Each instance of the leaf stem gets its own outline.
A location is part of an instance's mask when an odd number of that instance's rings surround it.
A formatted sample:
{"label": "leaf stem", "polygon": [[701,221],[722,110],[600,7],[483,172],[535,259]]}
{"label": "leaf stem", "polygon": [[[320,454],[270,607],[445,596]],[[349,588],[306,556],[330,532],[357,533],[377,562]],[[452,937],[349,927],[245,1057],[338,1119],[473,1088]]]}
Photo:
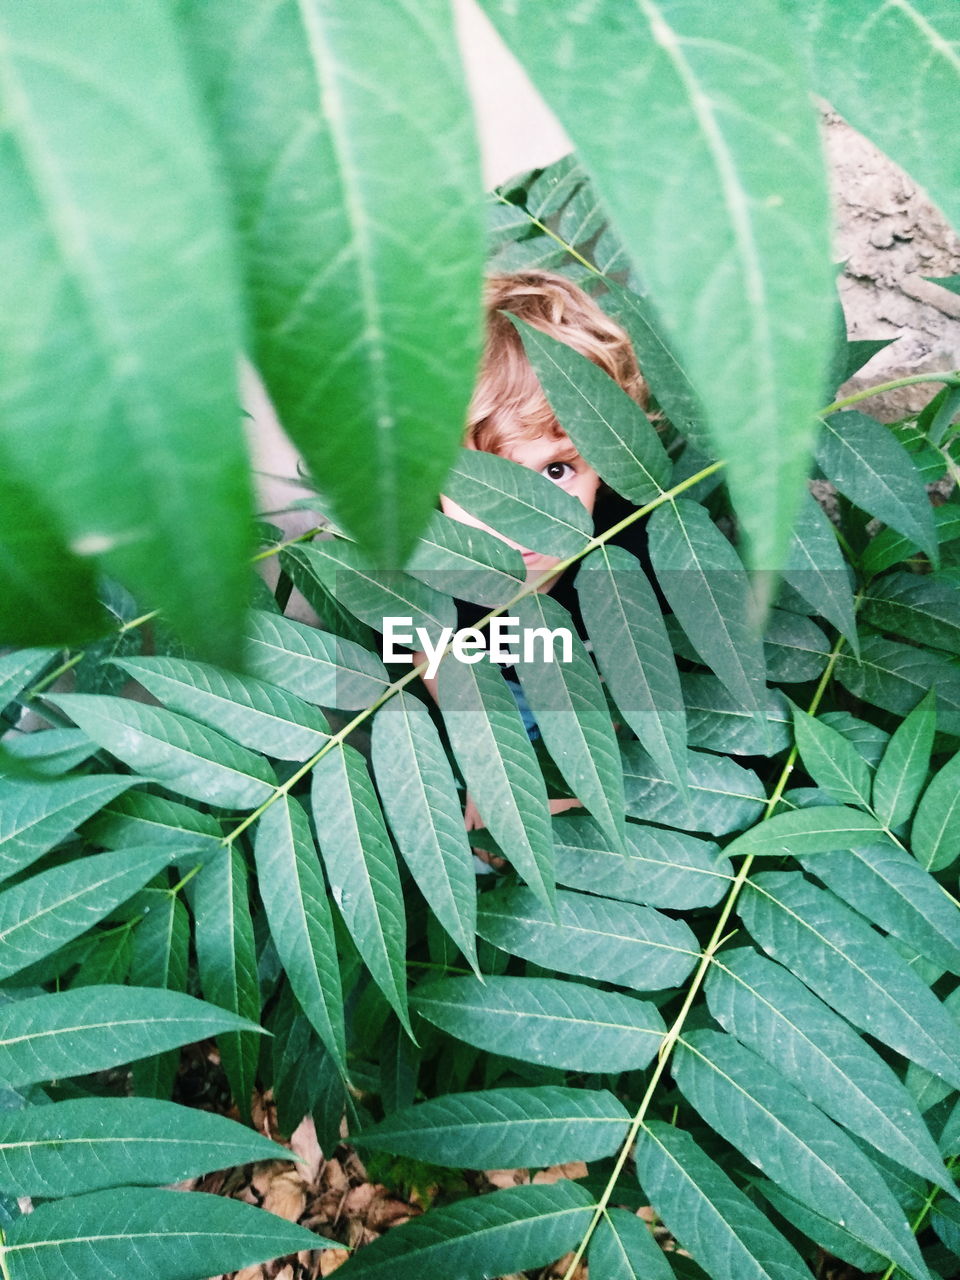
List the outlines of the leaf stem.
{"label": "leaf stem", "polygon": [[55,683],[57,679],[75,666],[82,660],[84,654],[82,650],[62,663],[50,673],[44,677],[28,691],[22,695],[21,701],[28,701]]}
{"label": "leaf stem", "polygon": [[318,534],[326,531],[328,526],[316,526],[297,536],[286,541],[281,542],[258,553],[251,558],[251,563],[255,564],[278,554],[288,547],[310,540]]}
{"label": "leaf stem", "polygon": [[922,373],[904,377],[865,388],[835,401],[820,411],[818,416],[823,417],[854,404],[881,394],[907,386],[930,382],[937,382],[950,386],[960,386],[960,371]]}
{"label": "leaf stem", "polygon": [[[939,1186],[934,1185],[930,1188],[924,1203],[918,1211],[911,1226],[912,1235],[916,1236],[922,1226],[941,1190]],[[891,1280],[897,1269],[897,1263],[891,1262],[880,1280]],[[946,1161],[946,1168],[952,1170],[955,1166],[959,1157],[954,1156]]]}
{"label": "leaf stem", "polygon": [[[571,1280],[597,1226],[604,1213],[645,1119],[657,1088],[715,954],[729,937],[724,932],[736,902],[752,866],[754,855],[748,855],[738,870],[709,941],[701,954],[701,958],[680,1010],[660,1045],[654,1070],[609,1178],[586,1231],[563,1278]],[[759,822],[766,821],[772,814],[784,791],[797,756],[797,748],[793,746]],[[845,642],[842,634],[837,640],[808,708],[808,714],[814,714],[824,695],[840,652]]]}

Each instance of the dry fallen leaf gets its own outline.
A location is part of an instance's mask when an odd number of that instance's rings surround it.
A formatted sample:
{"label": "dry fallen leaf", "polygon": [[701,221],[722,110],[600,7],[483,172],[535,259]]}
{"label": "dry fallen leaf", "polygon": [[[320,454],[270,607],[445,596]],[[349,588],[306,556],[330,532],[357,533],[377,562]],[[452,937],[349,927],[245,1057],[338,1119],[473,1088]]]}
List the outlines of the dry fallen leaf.
{"label": "dry fallen leaf", "polygon": [[532,1177],[535,1184],[551,1184],[564,1179],[574,1180],[585,1177],[588,1171],[585,1163],[579,1161],[555,1166],[540,1171]]}
{"label": "dry fallen leaf", "polygon": [[324,1157],[318,1142],[313,1118],[307,1115],[291,1136],[289,1144],[292,1152],[303,1162],[299,1167],[300,1174],[307,1183],[317,1184]]}
{"label": "dry fallen leaf", "polygon": [[264,1199],[263,1208],[291,1222],[297,1222],[305,1210],[307,1202],[308,1187],[297,1171],[288,1170],[274,1176],[270,1182]]}

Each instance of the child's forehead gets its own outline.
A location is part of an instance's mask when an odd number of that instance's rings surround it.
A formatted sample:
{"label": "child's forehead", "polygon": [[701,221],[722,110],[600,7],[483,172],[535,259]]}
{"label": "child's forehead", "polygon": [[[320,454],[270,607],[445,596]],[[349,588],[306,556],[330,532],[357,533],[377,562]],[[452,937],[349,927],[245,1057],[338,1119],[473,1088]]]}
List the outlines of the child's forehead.
{"label": "child's forehead", "polygon": [[514,461],[526,466],[540,467],[552,461],[568,461],[579,457],[579,452],[570,437],[564,432],[557,436],[543,434],[536,436],[520,436],[509,441],[502,449],[503,455]]}

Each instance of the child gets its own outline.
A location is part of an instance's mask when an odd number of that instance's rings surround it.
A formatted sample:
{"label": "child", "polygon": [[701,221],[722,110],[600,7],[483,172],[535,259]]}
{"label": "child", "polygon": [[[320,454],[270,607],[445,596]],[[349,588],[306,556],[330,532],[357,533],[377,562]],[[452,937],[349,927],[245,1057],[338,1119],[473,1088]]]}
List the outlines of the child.
{"label": "child", "polygon": [[[490,277],[485,295],[486,340],[479,378],[468,412],[465,446],[501,455],[539,472],[579,499],[592,515],[601,493],[601,505],[609,509],[620,501],[602,489],[599,475],[588,466],[558,422],[526,356],[519,332],[503,312],[510,312],[542,332],[574,348],[606,372],[645,409],[650,397],[627,334],[580,288],[561,276],[537,269],[520,273]],[[520,548],[527,568],[527,581],[543,577],[539,590],[551,590],[557,580],[545,577],[545,571],[559,562],[557,558]],[[441,495],[442,510],[450,517],[501,536],[446,497]],[[597,527],[608,527],[630,509],[622,505]]]}
{"label": "child", "polygon": [[[560,275],[538,270],[490,277],[486,291],[486,342],[478,381],[468,412],[465,446],[501,455],[541,473],[582,502],[600,530],[610,527],[633,508],[604,487],[596,471],[586,463],[558,422],[526,356],[519,332],[503,312],[510,312],[537,329],[579,351],[607,373],[645,409],[648,404],[648,390],[627,335],[583,290]],[[537,591],[550,591],[579,620],[571,572],[550,577],[547,571],[559,562],[559,558],[520,548],[530,582],[539,578]],[[449,517],[503,537],[443,495],[440,506]],[[632,525],[616,540],[646,559],[642,530]],[[531,737],[536,731],[518,683],[510,682]],[[474,803],[468,796],[464,819],[468,830],[484,825]],[[553,814],[580,804],[576,798],[549,801]],[[484,610],[472,617],[460,615],[458,626],[473,625]]]}

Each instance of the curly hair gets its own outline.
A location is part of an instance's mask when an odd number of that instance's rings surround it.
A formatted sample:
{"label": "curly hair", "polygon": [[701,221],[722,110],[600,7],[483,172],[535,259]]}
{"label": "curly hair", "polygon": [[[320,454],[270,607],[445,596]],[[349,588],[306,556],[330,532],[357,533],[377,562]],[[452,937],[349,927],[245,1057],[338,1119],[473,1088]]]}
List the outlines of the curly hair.
{"label": "curly hair", "polygon": [[467,415],[467,440],[474,448],[500,454],[515,439],[545,436],[559,438],[564,433],[527,358],[518,331],[504,313],[510,313],[588,357],[646,410],[650,396],[628,336],[582,289],[559,274],[532,270],[489,277],[485,292],[486,342],[478,380]]}

